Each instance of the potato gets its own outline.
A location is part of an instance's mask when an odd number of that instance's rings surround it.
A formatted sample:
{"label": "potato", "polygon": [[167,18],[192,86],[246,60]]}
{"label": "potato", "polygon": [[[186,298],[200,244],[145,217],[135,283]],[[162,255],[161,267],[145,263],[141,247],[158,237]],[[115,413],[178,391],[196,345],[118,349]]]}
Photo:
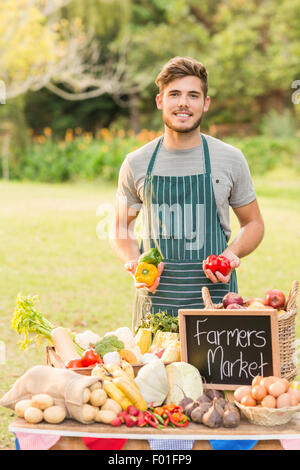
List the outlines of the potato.
{"label": "potato", "polygon": [[91,393],[89,401],[91,404],[92,405],[98,407],[103,406],[107,399],[107,395],[104,389],[97,389],[92,392]]}
{"label": "potato", "polygon": [[110,398],[107,398],[107,399],[103,405],[102,404],[101,410],[110,410],[116,413],[117,416],[122,410],[122,409],[121,405],[114,400]]}
{"label": "potato", "polygon": [[117,414],[114,412],[110,410],[101,410],[103,409],[99,410],[98,411],[96,415],[95,420],[97,422],[108,424],[110,424],[113,419],[117,417]]}
{"label": "potato", "polygon": [[49,407],[54,405],[54,401],[52,397],[50,395],[46,394],[37,394],[32,397],[32,406],[41,409],[39,410],[43,410]]}
{"label": "potato", "polygon": [[100,382],[96,382],[96,383],[90,386],[89,389],[92,392],[97,389],[101,389],[103,388]]}
{"label": "potato", "polygon": [[42,421],[43,419],[43,412],[39,408],[33,407],[27,407],[24,413],[24,417],[27,422],[34,424],[36,424]]}
{"label": "potato", "polygon": [[15,412],[19,417],[24,418],[24,413],[26,409],[27,408],[32,406],[32,401],[29,399],[23,399],[25,400],[21,400],[15,404]]}
{"label": "potato", "polygon": [[87,388],[85,388],[83,394],[83,404],[88,403],[90,398],[91,393],[89,389]]}
{"label": "potato", "polygon": [[83,420],[86,422],[94,421],[97,413],[99,409],[89,404],[84,404],[82,408],[82,410]]}
{"label": "potato", "polygon": [[52,406],[44,410],[44,419],[49,423],[53,424],[57,424],[61,422],[65,419],[66,415],[66,411],[64,407],[60,406]]}

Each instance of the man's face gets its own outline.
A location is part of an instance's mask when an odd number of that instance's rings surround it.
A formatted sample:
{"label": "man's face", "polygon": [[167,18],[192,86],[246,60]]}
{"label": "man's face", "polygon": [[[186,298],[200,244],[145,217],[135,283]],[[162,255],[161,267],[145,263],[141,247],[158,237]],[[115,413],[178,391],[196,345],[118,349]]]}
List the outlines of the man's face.
{"label": "man's face", "polygon": [[163,90],[162,94],[158,94],[156,97],[156,101],[158,109],[162,110],[163,120],[167,127],[179,133],[188,133],[199,127],[203,114],[209,109],[210,99],[209,97],[204,98],[200,79],[195,76],[187,76],[182,78],[176,79],[169,83]]}

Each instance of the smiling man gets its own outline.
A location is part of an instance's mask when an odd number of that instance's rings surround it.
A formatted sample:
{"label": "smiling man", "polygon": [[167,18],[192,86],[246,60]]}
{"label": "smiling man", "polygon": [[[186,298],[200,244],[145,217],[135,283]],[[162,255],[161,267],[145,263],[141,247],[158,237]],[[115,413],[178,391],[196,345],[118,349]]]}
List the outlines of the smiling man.
{"label": "smiling man", "polygon": [[[202,287],[207,286],[214,303],[219,303],[225,294],[231,291],[237,292],[236,268],[240,266],[240,259],[253,251],[263,238],[264,227],[246,159],[240,150],[214,137],[201,133],[200,127],[202,118],[209,108],[207,72],[203,64],[189,57],[175,57],[166,64],[155,80],[160,92],[156,96],[157,109],[161,111],[164,124],[164,134],[135,151],[127,155],[120,170],[116,204],[116,216],[111,238],[111,244],[116,254],[128,270],[134,275],[140,254],[152,247],[158,247],[165,259],[159,266],[159,275],[153,285],[147,288],[142,284],[136,284],[137,291],[133,320],[134,327],[148,309],[154,313],[162,311],[177,317],[179,308],[203,308]],[[204,270],[203,262],[210,254],[223,254],[231,261],[231,271],[227,276]],[[228,247],[228,242],[231,236],[229,213],[231,206],[242,228]],[[143,240],[140,246],[134,235],[134,224],[141,207],[143,211]],[[246,448],[246,440],[241,448]],[[253,440],[248,447],[255,445]]]}
{"label": "smiling man", "polygon": [[[209,108],[207,72],[203,64],[189,57],[175,57],[165,65],[155,80],[160,92],[156,96],[156,106],[161,111],[164,124],[164,134],[135,151],[127,155],[120,170],[117,195],[115,223],[111,243],[116,254],[128,270],[134,275],[140,253],[157,245],[164,257],[164,263],[159,266],[159,276],[152,287],[145,289],[143,284],[136,284],[137,292],[133,324],[137,324],[143,314],[143,305],[151,305],[151,312],[167,311],[170,315],[178,315],[178,308],[204,308],[200,290],[204,285],[208,287],[214,303],[219,303],[228,291],[237,291],[236,270],[240,263],[240,259],[253,251],[263,238],[264,227],[246,159],[240,150],[218,139],[201,133],[200,126],[202,118]],[[211,254],[223,254],[231,260],[231,271],[227,276],[203,270],[203,261]],[[144,215],[143,243],[140,247],[133,233],[135,220],[142,207]],[[231,235],[230,222],[230,206],[238,219],[242,229],[231,243],[227,245]]]}

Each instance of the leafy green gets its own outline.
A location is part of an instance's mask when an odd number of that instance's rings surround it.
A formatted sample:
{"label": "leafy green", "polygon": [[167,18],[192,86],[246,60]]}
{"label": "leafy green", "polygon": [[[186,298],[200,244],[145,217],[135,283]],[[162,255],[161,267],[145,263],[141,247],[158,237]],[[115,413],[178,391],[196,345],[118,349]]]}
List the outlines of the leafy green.
{"label": "leafy green", "polygon": [[125,346],[123,342],[119,340],[117,336],[115,335],[109,335],[104,337],[101,340],[95,344],[95,350],[102,358],[106,353],[110,352],[117,351],[124,349]]}
{"label": "leafy green", "polygon": [[38,295],[32,296],[23,296],[18,294],[13,318],[11,323],[12,327],[16,330],[19,335],[25,335],[20,349],[27,349],[25,348],[34,341],[28,337],[32,334],[36,336],[34,339],[38,340],[43,337],[51,341],[51,331],[55,328],[41,313],[35,306],[39,299]]}
{"label": "leafy green", "polygon": [[174,317],[169,315],[165,311],[155,314],[147,313],[137,328],[146,328],[151,329],[154,336],[158,330],[165,332],[170,332],[179,333],[179,328],[178,317]]}
{"label": "leafy green", "polygon": [[[40,344],[42,339],[44,338],[51,342],[52,342],[51,332],[56,327],[36,308],[35,304],[39,301],[39,297],[37,295],[31,296],[24,296],[18,293],[14,315],[11,322],[13,330],[14,328],[19,335],[24,335],[23,342],[21,342],[21,349],[25,349],[35,340],[38,345]],[[69,333],[78,352],[81,356],[84,351],[75,341],[75,333],[69,332]],[[29,338],[31,334],[33,337]]]}

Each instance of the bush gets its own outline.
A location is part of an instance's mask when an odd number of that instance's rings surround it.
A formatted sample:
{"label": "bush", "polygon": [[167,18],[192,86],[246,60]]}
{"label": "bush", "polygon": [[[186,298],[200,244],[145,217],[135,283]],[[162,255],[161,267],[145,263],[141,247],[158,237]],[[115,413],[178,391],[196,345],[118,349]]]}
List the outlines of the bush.
{"label": "bush", "polygon": [[[89,133],[82,134],[79,129],[74,131],[68,129],[64,142],[55,142],[48,129],[45,135],[33,137],[31,145],[24,151],[16,151],[11,161],[10,173],[11,179],[26,180],[31,180],[43,182],[60,182],[76,180],[92,180],[100,177],[108,181],[117,181],[119,170],[126,155],[161,134],[145,130],[136,136],[131,132],[102,130],[94,137]],[[288,138],[270,138],[265,135],[245,138],[226,138],[226,142],[240,148],[247,159],[252,175],[263,174],[277,167],[290,167],[300,172],[299,137]]]}
{"label": "bush", "polygon": [[300,138],[295,136],[291,139],[285,138],[270,138],[266,136],[255,136],[241,139],[227,139],[227,142],[239,148],[243,153],[247,160],[250,170],[253,175],[261,175],[273,170],[277,167],[285,167],[294,168],[295,171],[300,172],[300,155],[299,148]]}

